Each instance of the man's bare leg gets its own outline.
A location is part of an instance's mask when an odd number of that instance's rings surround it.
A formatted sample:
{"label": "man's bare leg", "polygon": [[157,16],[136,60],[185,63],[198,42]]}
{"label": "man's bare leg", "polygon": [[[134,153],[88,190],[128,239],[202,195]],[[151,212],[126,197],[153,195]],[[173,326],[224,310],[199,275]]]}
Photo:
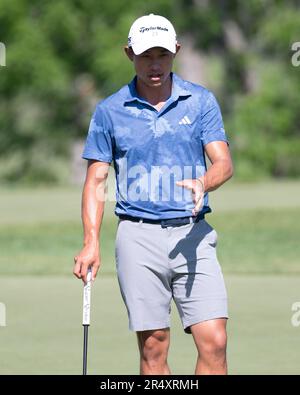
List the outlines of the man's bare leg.
{"label": "man's bare leg", "polygon": [[227,338],[226,327],[227,319],[223,318],[206,321],[192,325],[191,330],[198,352],[197,365],[196,363],[195,374],[198,375],[203,374],[210,375],[214,374],[219,375],[227,375],[226,349],[227,345]]}
{"label": "man's bare leg", "polygon": [[170,331],[168,327],[163,329],[142,331],[137,332],[138,343],[140,354],[140,375],[167,375],[171,374],[167,361],[169,347],[170,341]]}

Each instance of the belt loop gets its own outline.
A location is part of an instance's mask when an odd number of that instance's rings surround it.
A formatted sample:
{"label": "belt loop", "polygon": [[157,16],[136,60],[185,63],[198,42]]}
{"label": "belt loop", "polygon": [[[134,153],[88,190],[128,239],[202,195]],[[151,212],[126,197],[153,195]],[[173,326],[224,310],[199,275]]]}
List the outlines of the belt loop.
{"label": "belt loop", "polygon": [[190,224],[193,223],[193,218],[191,217],[189,217],[189,222]]}
{"label": "belt loop", "polygon": [[139,220],[139,224],[141,225],[143,221],[143,219],[141,217]]}

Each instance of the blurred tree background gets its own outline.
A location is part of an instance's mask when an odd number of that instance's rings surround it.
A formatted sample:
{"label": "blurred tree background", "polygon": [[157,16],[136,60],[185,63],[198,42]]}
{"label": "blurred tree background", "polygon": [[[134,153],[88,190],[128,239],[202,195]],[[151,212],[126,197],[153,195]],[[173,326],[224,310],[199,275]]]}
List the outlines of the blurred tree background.
{"label": "blurred tree background", "polygon": [[[137,17],[151,12],[164,15],[173,22],[177,30],[179,41],[193,42],[194,52],[198,51],[207,61],[208,82],[205,86],[214,91],[220,103],[235,162],[235,178],[242,180],[251,180],[266,177],[300,177],[300,68],[292,65],[292,43],[300,41],[300,12],[299,1],[269,0],[252,0],[246,1],[230,0],[157,0],[150,4],[136,0],[60,0],[53,2],[42,0],[0,0],[0,41],[7,45],[6,67],[0,67],[0,178],[2,182],[35,183],[67,183],[70,179],[70,163],[74,141],[85,138],[91,114],[97,102],[131,80],[133,73],[132,66],[122,51],[131,24]],[[180,74],[180,67],[176,64],[176,71]]]}

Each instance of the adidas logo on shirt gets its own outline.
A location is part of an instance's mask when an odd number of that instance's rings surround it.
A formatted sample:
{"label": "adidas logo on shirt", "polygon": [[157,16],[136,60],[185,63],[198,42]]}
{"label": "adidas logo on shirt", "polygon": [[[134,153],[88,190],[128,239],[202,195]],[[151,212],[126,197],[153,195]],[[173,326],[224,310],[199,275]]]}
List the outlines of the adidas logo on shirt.
{"label": "adidas logo on shirt", "polygon": [[185,116],[180,120],[179,125],[184,125],[182,124],[186,125],[189,124],[187,125],[191,124],[191,122],[187,116]]}

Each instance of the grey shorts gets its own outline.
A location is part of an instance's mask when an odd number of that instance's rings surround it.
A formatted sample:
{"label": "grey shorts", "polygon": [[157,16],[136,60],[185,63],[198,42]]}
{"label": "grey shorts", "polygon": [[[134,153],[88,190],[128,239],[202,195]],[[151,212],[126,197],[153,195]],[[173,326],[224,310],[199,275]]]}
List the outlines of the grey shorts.
{"label": "grey shorts", "polygon": [[185,333],[191,333],[190,325],[211,319],[222,318],[228,318],[227,299],[227,294],[222,272],[216,253],[217,233],[204,219],[198,222],[176,227],[163,228],[158,224],[152,224],[119,219],[116,237],[116,267],[121,294],[127,309],[129,321],[129,330],[140,331],[170,327],[171,300],[173,298],[178,310]]}

